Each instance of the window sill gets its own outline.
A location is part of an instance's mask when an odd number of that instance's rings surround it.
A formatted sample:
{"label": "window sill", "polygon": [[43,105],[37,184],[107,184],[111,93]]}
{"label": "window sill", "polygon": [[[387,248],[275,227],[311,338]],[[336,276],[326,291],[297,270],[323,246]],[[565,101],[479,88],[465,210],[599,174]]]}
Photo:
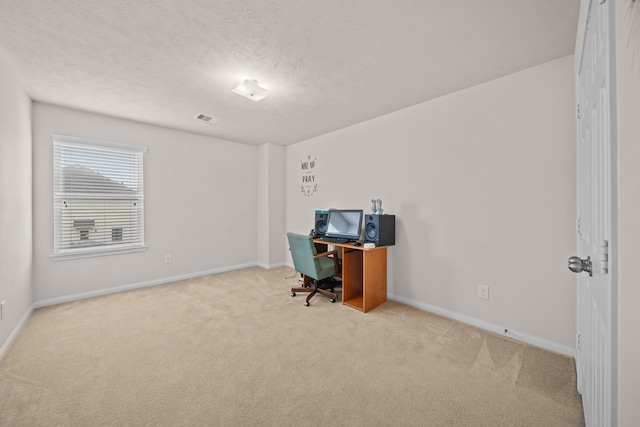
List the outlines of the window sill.
{"label": "window sill", "polygon": [[85,249],[81,251],[75,250],[66,250],[56,254],[50,255],[50,259],[54,261],[59,261],[64,260],[95,257],[138,252],[146,251],[147,247],[145,246],[130,246],[128,247],[112,248],[104,249],[106,248]]}

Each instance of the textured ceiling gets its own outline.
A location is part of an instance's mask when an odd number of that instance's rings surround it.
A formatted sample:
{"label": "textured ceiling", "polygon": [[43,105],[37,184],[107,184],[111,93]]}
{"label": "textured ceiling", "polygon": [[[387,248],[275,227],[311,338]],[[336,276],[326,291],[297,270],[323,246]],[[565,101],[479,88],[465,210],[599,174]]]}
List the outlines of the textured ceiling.
{"label": "textured ceiling", "polygon": [[[580,0],[393,0],[314,0],[0,0],[0,52],[9,61],[30,96],[35,100],[92,111],[254,145],[266,143],[286,145],[357,123],[573,53]],[[230,91],[244,78],[254,79],[271,91],[269,97],[256,103]],[[214,124],[193,119],[201,113],[220,119]]]}

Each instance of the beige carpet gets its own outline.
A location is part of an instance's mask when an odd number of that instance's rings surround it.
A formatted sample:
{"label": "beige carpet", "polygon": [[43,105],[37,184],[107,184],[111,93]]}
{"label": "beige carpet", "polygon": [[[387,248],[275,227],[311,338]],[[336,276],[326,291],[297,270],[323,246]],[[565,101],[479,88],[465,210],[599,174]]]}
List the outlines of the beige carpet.
{"label": "beige carpet", "polygon": [[288,289],[296,282],[291,269],[252,268],[35,310],[26,328],[0,363],[0,426],[583,426],[580,399],[575,386],[575,369],[573,360],[391,301],[366,314],[318,296],[305,308],[303,293],[292,299]]}

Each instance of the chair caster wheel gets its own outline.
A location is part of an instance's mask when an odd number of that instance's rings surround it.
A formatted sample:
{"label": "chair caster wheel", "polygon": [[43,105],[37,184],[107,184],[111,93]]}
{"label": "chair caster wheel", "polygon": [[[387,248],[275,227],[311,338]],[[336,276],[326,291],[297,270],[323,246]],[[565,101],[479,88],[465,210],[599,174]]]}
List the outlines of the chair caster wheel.
{"label": "chair caster wheel", "polygon": [[330,301],[331,303],[335,303],[336,301],[336,299],[331,298]]}
{"label": "chair caster wheel", "polygon": [[309,302],[305,302],[305,306],[309,307],[308,306],[311,304]]}
{"label": "chair caster wheel", "polygon": [[296,293],[295,292],[291,292],[290,296],[291,294],[291,297],[295,297],[296,295]]}

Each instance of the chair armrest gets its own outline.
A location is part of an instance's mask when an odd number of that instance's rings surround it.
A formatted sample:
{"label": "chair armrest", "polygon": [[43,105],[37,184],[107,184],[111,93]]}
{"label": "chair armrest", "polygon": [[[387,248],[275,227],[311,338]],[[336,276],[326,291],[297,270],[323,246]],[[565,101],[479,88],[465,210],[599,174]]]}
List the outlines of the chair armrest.
{"label": "chair armrest", "polygon": [[315,259],[317,259],[325,257],[332,255],[337,255],[337,250],[331,250],[333,251],[329,251],[318,254],[313,257]]}
{"label": "chair armrest", "polygon": [[336,273],[340,273],[339,261],[338,258],[337,254],[337,250],[331,250],[333,251],[329,251],[318,254],[314,256],[314,260],[317,259],[330,256],[333,255],[333,259]]}

